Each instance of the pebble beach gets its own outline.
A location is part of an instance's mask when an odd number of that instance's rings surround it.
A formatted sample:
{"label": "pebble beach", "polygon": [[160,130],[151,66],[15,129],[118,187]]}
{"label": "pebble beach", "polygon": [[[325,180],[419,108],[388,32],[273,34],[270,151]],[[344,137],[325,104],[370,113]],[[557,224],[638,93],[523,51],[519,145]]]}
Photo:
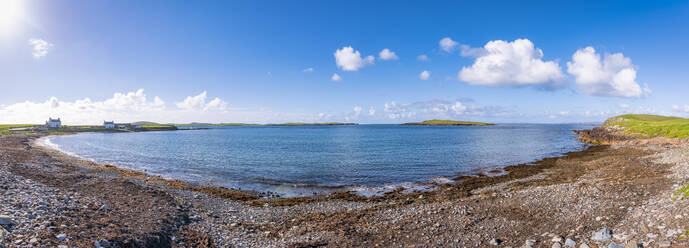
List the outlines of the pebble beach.
{"label": "pebble beach", "polygon": [[272,199],[215,193],[193,187],[175,187],[162,181],[63,155],[35,144],[40,135],[11,135],[0,138],[0,247],[349,247],[353,246],[366,247],[687,247],[687,219],[689,215],[689,201],[679,194],[683,185],[689,184],[689,144],[683,141],[643,142],[592,146],[586,150],[529,164],[507,167],[505,175],[456,178],[453,184],[438,184],[435,191],[403,193],[398,191],[370,198],[344,194],[330,196]]}

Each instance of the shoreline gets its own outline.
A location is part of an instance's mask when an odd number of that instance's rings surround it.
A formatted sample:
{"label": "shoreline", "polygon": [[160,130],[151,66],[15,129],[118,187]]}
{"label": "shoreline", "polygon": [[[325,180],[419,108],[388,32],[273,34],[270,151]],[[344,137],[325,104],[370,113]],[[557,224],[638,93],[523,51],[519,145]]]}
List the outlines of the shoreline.
{"label": "shoreline", "polygon": [[[368,198],[345,193],[322,197],[263,199],[247,196],[242,192],[219,188],[194,186],[181,182],[151,177],[143,173],[76,159],[55,151],[51,152],[31,145],[40,136],[34,135],[0,136],[1,182],[10,187],[0,188],[3,193],[0,203],[29,201],[28,206],[40,206],[40,198],[50,206],[42,211],[21,209],[0,210],[0,215],[9,215],[16,224],[12,226],[6,244],[91,246],[104,240],[114,245],[136,244],[149,247],[217,247],[238,246],[261,247],[356,246],[486,246],[495,239],[501,241],[501,246],[520,246],[532,238],[541,247],[549,247],[557,237],[568,238],[591,245],[606,245],[612,242],[639,242],[649,246],[687,244],[685,239],[678,239],[687,231],[682,220],[689,217],[689,204],[685,201],[672,201],[669,196],[677,187],[689,183],[689,175],[679,173],[689,169],[689,145],[680,142],[671,144],[648,142],[632,145],[596,145],[582,151],[568,153],[564,156],[544,159],[535,163],[505,167],[507,174],[495,176],[457,177],[457,184],[438,184],[438,190],[403,194],[398,190],[376,197]],[[603,227],[614,230],[615,238],[602,242],[594,241],[590,235]],[[28,192],[45,192],[36,199],[18,197]],[[64,192],[69,193],[70,202],[56,201]],[[75,200],[90,207],[69,207]],[[134,233],[117,226],[138,226]],[[65,233],[69,238],[63,241],[56,237]],[[105,228],[105,232],[93,230],[89,228]],[[23,191],[22,187],[39,187]],[[85,230],[89,235],[79,235]]]}
{"label": "shoreline", "polygon": [[[498,167],[482,168],[476,168],[469,172],[458,172],[451,176],[435,176],[425,180],[400,182],[378,186],[354,185],[332,186],[321,186],[313,185],[299,186],[287,184],[294,188],[313,189],[312,194],[288,196],[284,196],[273,190],[245,190],[241,188],[225,187],[208,183],[195,182],[169,176],[148,174],[148,172],[109,164],[100,163],[90,158],[86,158],[73,153],[62,150],[55,144],[39,143],[43,140],[48,140],[52,137],[64,135],[73,135],[77,133],[56,134],[43,135],[36,139],[31,145],[57,152],[63,155],[77,159],[96,167],[101,167],[124,172],[128,175],[135,175],[139,178],[153,178],[157,181],[165,181],[169,184],[188,185],[183,188],[195,187],[206,188],[215,188],[226,190],[238,191],[248,195],[253,195],[262,200],[279,199],[302,198],[306,201],[312,201],[308,198],[322,198],[329,199],[333,197],[338,199],[345,195],[351,195],[355,198],[361,197],[368,198],[382,197],[391,193],[414,196],[423,193],[431,192],[440,189],[443,184],[451,185],[467,183],[474,183],[472,178],[493,177],[506,176],[512,170],[521,170],[537,164],[542,163],[546,160],[565,157],[572,153],[583,152],[592,146],[587,145],[579,149],[554,156],[546,157],[529,162]],[[281,183],[276,183],[272,186],[284,185]],[[508,180],[512,177],[502,177]]]}

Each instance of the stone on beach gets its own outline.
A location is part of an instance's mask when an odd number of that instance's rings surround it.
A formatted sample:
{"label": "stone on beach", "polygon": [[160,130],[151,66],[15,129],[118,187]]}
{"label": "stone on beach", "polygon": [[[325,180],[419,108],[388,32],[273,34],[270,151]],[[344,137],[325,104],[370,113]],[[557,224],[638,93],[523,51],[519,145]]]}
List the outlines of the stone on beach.
{"label": "stone on beach", "polygon": [[576,241],[570,238],[567,238],[565,241],[564,245],[567,247],[575,247],[577,243]]}
{"label": "stone on beach", "polygon": [[63,241],[63,240],[67,239],[68,235],[63,233],[63,234],[56,235],[56,237],[59,241]]}
{"label": "stone on beach", "polygon": [[596,232],[593,232],[591,239],[591,240],[598,241],[602,242],[610,240],[612,237],[613,232],[609,229],[606,227],[605,227],[600,230]]}
{"label": "stone on beach", "polygon": [[492,245],[497,246],[501,243],[502,243],[502,240],[494,238],[490,241],[491,246]]}
{"label": "stone on beach", "polygon": [[3,227],[0,227],[0,248],[3,248],[5,245],[6,235],[7,237],[8,233]]}
{"label": "stone on beach", "polygon": [[6,215],[0,215],[0,226],[2,226],[6,227],[12,225],[12,221],[11,217],[10,217]]}

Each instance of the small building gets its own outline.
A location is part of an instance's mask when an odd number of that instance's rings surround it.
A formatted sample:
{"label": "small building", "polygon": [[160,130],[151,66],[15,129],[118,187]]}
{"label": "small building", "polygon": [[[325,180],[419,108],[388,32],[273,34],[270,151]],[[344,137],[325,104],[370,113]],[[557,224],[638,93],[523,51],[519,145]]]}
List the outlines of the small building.
{"label": "small building", "polygon": [[114,123],[114,127],[117,129],[131,129],[131,123]]}
{"label": "small building", "polygon": [[104,128],[109,129],[113,129],[115,128],[115,124],[114,121],[109,121],[111,122],[105,121],[104,120],[104,125],[103,123]]}
{"label": "small building", "polygon": [[49,128],[62,128],[62,126],[60,118],[55,119],[49,118],[49,119],[46,123],[46,127]]}
{"label": "small building", "polygon": [[34,126],[32,129],[32,131],[46,131],[47,129],[45,125],[36,125],[38,126]]}

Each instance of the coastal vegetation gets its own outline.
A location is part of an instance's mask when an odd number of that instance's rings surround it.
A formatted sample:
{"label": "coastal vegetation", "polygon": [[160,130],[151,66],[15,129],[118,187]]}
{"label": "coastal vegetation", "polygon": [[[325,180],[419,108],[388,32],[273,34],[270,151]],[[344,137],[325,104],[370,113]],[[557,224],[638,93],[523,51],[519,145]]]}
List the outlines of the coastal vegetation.
{"label": "coastal vegetation", "polygon": [[434,119],[432,120],[427,120],[420,122],[403,123],[402,125],[421,125],[442,126],[463,125],[472,125],[479,126],[493,125],[495,124],[491,123],[478,122],[466,121],[442,120]]}
{"label": "coastal vegetation", "polygon": [[[30,124],[0,124],[0,136],[5,135],[12,133],[31,132],[30,128],[36,125]],[[27,129],[25,131],[21,131],[17,132],[13,131],[9,131],[12,129],[25,129],[23,128]]]}
{"label": "coastal vegetation", "polygon": [[31,124],[0,124],[0,136],[11,134],[24,134],[44,132],[52,134],[67,133],[94,132],[119,132],[142,131],[160,131],[177,130],[177,126],[171,125],[158,124],[152,125],[141,125],[137,128],[122,130],[124,129],[118,129],[106,128],[100,125],[80,125],[68,126],[66,125],[60,128],[38,129],[33,128],[43,125]]}
{"label": "coastal vegetation", "polygon": [[689,137],[689,119],[685,118],[655,115],[637,114],[628,114],[612,117],[605,121],[604,126],[623,129],[623,133],[627,135],[643,138],[657,137],[680,138],[685,138]]}
{"label": "coastal vegetation", "polygon": [[681,187],[673,192],[673,195],[672,199],[675,200],[681,200],[689,198],[689,185],[685,185]]}

